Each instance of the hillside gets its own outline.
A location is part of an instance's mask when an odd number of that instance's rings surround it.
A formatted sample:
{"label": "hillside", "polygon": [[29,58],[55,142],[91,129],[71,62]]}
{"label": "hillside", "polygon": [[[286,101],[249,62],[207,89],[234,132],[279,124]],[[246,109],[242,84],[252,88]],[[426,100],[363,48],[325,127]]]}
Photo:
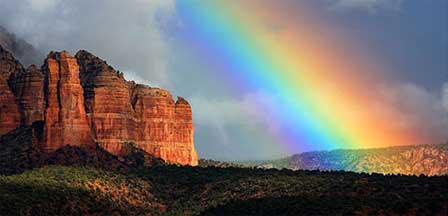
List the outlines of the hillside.
{"label": "hillside", "polygon": [[22,126],[3,136],[0,136],[0,175],[7,175],[19,173],[32,169],[48,165],[53,165],[55,164],[69,166],[87,166],[107,170],[126,172],[133,170],[139,170],[146,167],[162,165],[164,161],[151,155],[129,143],[125,148],[124,154],[118,156],[112,154],[105,150],[98,144],[87,146],[65,146],[53,152],[49,153],[44,152],[39,149],[37,143],[39,139],[38,135],[42,129],[42,124],[34,124],[31,126]]}
{"label": "hillside", "polygon": [[427,175],[448,175],[448,144],[442,144],[440,145],[428,145],[406,146],[371,149],[321,151],[301,153],[290,157],[277,160],[248,162],[234,162],[238,164],[251,167],[251,166],[267,168],[275,168],[280,169],[284,168],[296,170],[341,170],[357,172],[392,174],[400,173],[401,174],[418,175],[422,174]]}
{"label": "hillside", "polygon": [[347,172],[328,172],[238,168],[216,168],[184,167],[172,166],[158,166],[141,171],[122,174],[89,168],[52,166],[40,168],[17,175],[7,176],[0,176],[0,212],[4,215],[46,215],[50,214],[69,215],[239,215],[378,215],[386,213],[390,215],[446,215],[448,207],[448,177],[387,176],[376,174],[372,175]]}

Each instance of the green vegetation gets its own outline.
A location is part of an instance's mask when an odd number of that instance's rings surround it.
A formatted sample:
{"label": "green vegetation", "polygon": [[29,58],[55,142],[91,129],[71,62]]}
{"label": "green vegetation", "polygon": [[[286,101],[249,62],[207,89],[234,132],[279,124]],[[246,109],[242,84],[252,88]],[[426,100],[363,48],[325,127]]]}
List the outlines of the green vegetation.
{"label": "green vegetation", "polygon": [[210,159],[199,159],[198,164],[201,167],[219,167],[224,168],[233,167],[237,167],[241,168],[248,167],[248,168],[252,166],[250,166],[236,163],[228,162],[218,161]]}
{"label": "green vegetation", "polygon": [[54,166],[50,166],[12,176],[6,176],[0,177],[0,211],[2,215],[74,215],[97,214],[106,215],[117,214],[124,215],[130,212],[137,214],[145,213],[153,209],[158,203],[154,196],[150,192],[151,185],[147,181],[131,178],[109,172],[88,168],[81,168]]}
{"label": "green vegetation", "polygon": [[400,215],[446,215],[448,207],[448,176],[436,177],[370,174],[359,174],[348,172],[331,172],[253,169],[249,168],[186,167],[171,165],[167,166],[157,166],[140,171],[123,174],[98,169],[78,167],[48,166],[12,176],[0,176],[0,215],[83,215],[87,214],[102,215],[273,215],[277,214],[288,215],[340,215],[367,214],[376,215],[384,213]]}
{"label": "green vegetation", "polygon": [[0,215],[259,215],[439,215],[447,215],[448,207],[448,176],[415,176],[368,174],[336,171],[330,172],[266,169],[270,167],[282,167],[306,169],[346,169],[360,172],[375,170],[383,172],[427,173],[433,175],[447,173],[447,145],[431,146],[405,147],[371,150],[344,150],[306,153],[282,160],[269,162],[270,166],[262,165],[263,169],[251,168],[242,166],[259,166],[255,163],[240,165],[209,160],[200,160],[200,167],[188,167],[169,165],[135,147],[131,141],[125,143],[126,154],[118,157],[107,152],[98,145],[77,147],[67,146],[47,155],[34,148],[34,142],[40,138],[31,136],[39,127],[35,127],[24,127],[14,131],[11,136],[2,136],[0,140]]}

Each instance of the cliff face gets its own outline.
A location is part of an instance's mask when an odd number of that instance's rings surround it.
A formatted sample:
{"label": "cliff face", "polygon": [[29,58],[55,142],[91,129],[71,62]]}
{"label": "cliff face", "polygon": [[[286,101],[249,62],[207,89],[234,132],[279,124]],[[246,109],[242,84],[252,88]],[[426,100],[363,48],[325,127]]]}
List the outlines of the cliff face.
{"label": "cliff face", "polygon": [[146,151],[169,162],[184,164],[197,165],[197,155],[194,149],[192,115],[191,108],[187,101],[181,98],[175,102],[172,96],[168,91],[126,81],[122,74],[97,57],[85,51],[79,51],[76,55],[80,68],[82,85],[84,89],[85,107],[90,124],[92,134],[98,142],[102,143],[103,147],[114,154],[123,154],[123,143],[132,141]]}
{"label": "cliff face", "polygon": [[48,151],[53,151],[67,145],[78,146],[92,144],[93,142],[90,131],[84,106],[84,99],[83,90],[80,83],[79,74],[79,67],[75,58],[71,57],[66,51],[59,53],[50,53],[45,61],[43,68],[45,75],[46,104],[45,115],[45,125],[44,134],[45,132],[44,148]]}
{"label": "cliff face", "polygon": [[175,102],[170,93],[162,89],[152,88],[140,85],[136,85],[133,89],[132,97],[134,102],[132,107],[135,107],[135,116],[138,122],[137,127],[137,132],[136,136],[138,145],[147,151],[152,153],[158,157],[165,158],[169,161],[176,160],[180,164],[191,163],[197,166],[197,155],[194,149],[193,143],[193,133],[192,114],[190,106],[187,101],[180,97]]}
{"label": "cliff face", "polygon": [[133,117],[133,110],[131,104],[130,91],[129,87],[123,77],[111,67],[102,60],[85,51],[81,51],[76,54],[77,61],[80,67],[82,85],[84,89],[85,103],[85,108],[88,116],[92,134],[98,142],[102,143],[103,147],[114,154],[120,154],[122,150],[122,142],[127,141],[135,140],[134,134],[136,121]]}
{"label": "cliff face", "polygon": [[134,83],[125,80],[122,74],[97,57],[85,51],[79,51],[74,58],[66,52],[52,52],[48,56],[40,70],[34,65],[24,70],[20,63],[14,59],[10,53],[0,47],[0,135],[6,134],[21,125],[26,126],[38,122],[43,122],[42,140],[39,141],[39,147],[46,152],[51,152],[68,145],[75,146],[92,145],[96,142],[112,154],[119,155],[126,154],[126,146],[132,143],[151,154],[161,158],[168,162],[191,165],[197,165],[197,155],[194,147],[192,115],[191,108],[187,101],[179,97],[176,102],[168,91]]}
{"label": "cliff face", "polygon": [[45,101],[44,86],[45,76],[36,66],[32,65],[27,70],[27,72],[18,74],[15,80],[15,88],[17,99],[18,106],[21,113],[21,123],[24,125],[30,125],[34,122],[44,120],[45,105]]}
{"label": "cliff face", "polygon": [[17,105],[12,86],[11,80],[13,80],[15,75],[23,72],[23,67],[10,53],[5,50],[0,46],[0,136],[14,129],[20,125],[20,117],[19,108]]}

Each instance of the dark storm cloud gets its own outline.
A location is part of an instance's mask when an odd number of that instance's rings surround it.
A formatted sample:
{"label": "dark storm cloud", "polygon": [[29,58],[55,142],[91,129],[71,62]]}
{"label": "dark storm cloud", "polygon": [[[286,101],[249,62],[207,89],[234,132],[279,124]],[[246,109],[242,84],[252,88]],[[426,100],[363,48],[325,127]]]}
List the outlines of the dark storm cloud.
{"label": "dark storm cloud", "polygon": [[170,21],[174,16],[174,2],[169,0],[139,0],[133,1],[111,0],[99,0],[95,1],[87,0],[27,0],[23,1],[9,0],[0,0],[0,25],[4,26],[9,30],[33,44],[39,49],[45,51],[66,49],[73,53],[80,49],[86,49],[105,59],[120,70],[129,71],[128,78],[134,79],[148,83],[160,85],[167,88],[170,84],[167,77],[166,65],[168,60],[168,47],[167,42],[162,33],[163,25]]}

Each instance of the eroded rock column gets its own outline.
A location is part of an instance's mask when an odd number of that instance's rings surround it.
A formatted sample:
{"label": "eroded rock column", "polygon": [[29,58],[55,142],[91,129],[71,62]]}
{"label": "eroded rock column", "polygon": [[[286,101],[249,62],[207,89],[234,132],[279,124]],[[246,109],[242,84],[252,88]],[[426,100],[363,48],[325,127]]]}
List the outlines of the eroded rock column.
{"label": "eroded rock column", "polygon": [[65,50],[59,53],[50,53],[47,58],[43,69],[46,75],[46,89],[47,95],[45,115],[45,130],[44,128],[45,145],[44,149],[48,151],[52,151],[66,145],[78,146],[91,144],[93,141],[90,134],[90,130],[85,112],[83,90],[80,83],[79,74],[79,67],[75,58],[71,57]]}

